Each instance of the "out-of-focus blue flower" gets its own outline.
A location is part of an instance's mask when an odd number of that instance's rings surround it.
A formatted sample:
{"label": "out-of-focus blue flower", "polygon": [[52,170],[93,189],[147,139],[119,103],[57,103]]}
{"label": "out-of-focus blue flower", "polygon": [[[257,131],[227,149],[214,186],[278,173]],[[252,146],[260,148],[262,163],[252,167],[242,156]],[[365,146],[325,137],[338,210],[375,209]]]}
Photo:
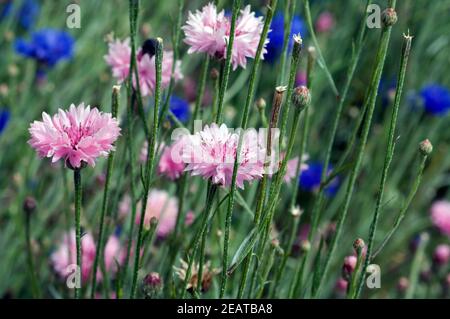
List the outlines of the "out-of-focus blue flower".
{"label": "out-of-focus blue flower", "polygon": [[45,66],[52,67],[58,62],[63,59],[70,59],[73,54],[74,40],[71,35],[66,32],[54,29],[42,29],[32,34],[31,40],[28,42],[22,39],[16,40],[15,46],[16,52],[24,56],[35,59]]}
{"label": "out-of-focus blue flower", "polygon": [[[27,30],[31,28],[34,24],[39,13],[40,9],[39,3],[35,0],[24,0],[17,13],[16,18],[20,26]],[[10,15],[12,11],[13,7],[13,0],[8,0],[0,3],[0,20]]]}
{"label": "out-of-focus blue flower", "polygon": [[[299,180],[299,186],[304,190],[312,192],[318,190],[320,186],[321,178],[323,167],[322,163],[318,162],[312,162],[308,164],[308,168],[301,173]],[[325,194],[329,196],[333,196],[337,193],[339,186],[339,179],[336,177],[329,183],[325,190]],[[333,166],[329,165],[328,172],[329,174],[332,170],[332,167]]]}
{"label": "out-of-focus blue flower", "polygon": [[187,122],[190,116],[190,110],[189,103],[186,101],[174,95],[172,95],[170,99],[170,109],[175,116],[176,116],[179,121],[184,122],[182,123]]}
{"label": "out-of-focus blue flower", "polygon": [[381,97],[383,107],[387,107],[388,106],[393,102],[395,98],[396,88],[396,81],[391,79],[392,80],[386,79],[381,79],[380,82],[379,86],[378,93]]}
{"label": "out-of-focus blue flower", "polygon": [[429,84],[431,85],[424,86],[420,92],[420,95],[423,100],[423,104],[425,109],[427,113],[438,116],[445,116],[450,109],[450,90],[443,86],[435,84]]}
{"label": "out-of-focus blue flower", "polygon": [[0,21],[5,18],[10,14],[13,7],[12,0],[8,0],[10,1],[0,2]]}
{"label": "out-of-focus blue flower", "polygon": [[[270,26],[271,32],[268,34],[269,42],[267,45],[267,52],[264,56],[264,59],[271,63],[275,61],[280,55],[282,53],[284,36],[284,15],[278,11],[274,16]],[[299,33],[304,38],[306,34],[306,26],[300,16],[296,15],[293,18],[289,39],[289,49],[291,49],[293,44],[292,36]]]}
{"label": "out-of-focus blue flower", "polygon": [[10,117],[10,111],[7,109],[1,108],[0,111],[0,134],[2,134],[2,133],[8,124]]}
{"label": "out-of-focus blue flower", "polygon": [[20,8],[18,12],[18,19],[19,23],[23,28],[27,30],[29,29],[34,25],[40,10],[40,6],[36,0],[25,0]]}

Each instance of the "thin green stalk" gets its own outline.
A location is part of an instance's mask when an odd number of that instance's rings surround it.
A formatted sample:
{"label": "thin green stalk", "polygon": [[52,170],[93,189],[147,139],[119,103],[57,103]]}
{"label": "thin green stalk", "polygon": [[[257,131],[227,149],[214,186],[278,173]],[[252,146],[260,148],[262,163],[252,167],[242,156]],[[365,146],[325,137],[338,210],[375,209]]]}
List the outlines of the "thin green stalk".
{"label": "thin green stalk", "polygon": [[129,102],[127,108],[127,128],[126,133],[127,147],[130,164],[130,168],[129,172],[130,178],[130,188],[131,208],[131,212],[130,223],[128,232],[127,249],[126,255],[124,263],[122,267],[123,271],[122,272],[121,279],[122,283],[120,287],[121,294],[123,289],[123,284],[127,276],[128,269],[132,246],[133,246],[132,240],[135,222],[136,211],[137,207],[136,190],[136,183],[135,179],[136,173],[135,167],[136,159],[134,152],[133,134],[134,120],[132,111],[131,96],[131,89],[128,85],[127,90],[128,100]]}
{"label": "thin green stalk", "polygon": [[340,95],[332,76],[327,66],[315,34],[311,16],[309,0],[303,0],[305,16],[309,34],[310,34],[313,43],[317,50],[319,66],[323,69],[325,73],[332,90],[336,97],[339,97]]}
{"label": "thin green stalk", "polygon": [[289,117],[290,108],[292,103],[291,97],[294,89],[296,76],[300,61],[300,56],[302,48],[302,41],[301,37],[297,37],[298,41],[294,41],[294,47],[291,58],[291,63],[290,67],[288,84],[287,91],[287,98],[285,101],[283,109],[281,110],[282,118],[280,124],[280,149],[283,144],[284,135],[287,125]]}
{"label": "thin green stalk", "polygon": [[203,234],[206,230],[212,213],[213,200],[214,196],[217,191],[217,185],[212,184],[209,190],[206,203],[203,217],[202,222],[199,227],[199,230],[197,231],[193,241],[193,246],[191,254],[188,263],[188,267],[186,271],[185,281],[183,284],[181,295],[181,299],[184,299],[187,289],[186,289],[189,282],[191,276],[192,268]]}
{"label": "thin green stalk", "polygon": [[225,63],[223,68],[223,72],[221,72],[221,83],[220,87],[218,100],[217,105],[217,114],[215,122],[219,124],[222,120],[223,107],[225,94],[228,84],[229,77],[231,66],[232,50],[234,41],[236,25],[237,17],[238,16],[241,3],[241,0],[233,0],[232,19],[231,17],[230,33],[227,45]]}
{"label": "thin green stalk", "polygon": [[366,272],[367,266],[366,269],[360,267],[363,265],[363,260],[367,260],[367,254],[364,258],[363,252],[363,248],[357,250],[357,263],[354,270],[352,275],[347,295],[347,298],[351,298],[353,299],[355,298],[356,290],[358,289],[357,285],[358,283],[357,279],[358,277],[358,273],[360,273],[360,277],[365,277],[362,275]]}
{"label": "thin green stalk", "polygon": [[144,222],[151,182],[155,165],[155,152],[158,129],[159,108],[161,100],[161,83],[162,69],[163,47],[163,42],[161,38],[157,38],[157,44],[155,58],[156,79],[155,92],[155,97],[152,132],[150,136],[150,142],[148,143],[147,156],[146,169],[144,183],[144,195],[142,201],[142,206],[138,234],[138,238],[135,251],[135,260],[133,278],[130,298],[133,299],[136,295],[138,274],[140,262],[140,249],[142,245],[143,231]]}
{"label": "thin green stalk", "polygon": [[261,280],[261,285],[259,286],[259,290],[256,296],[256,298],[261,299],[264,291],[265,285],[267,281],[268,276],[273,266],[276,252],[280,249],[276,240],[274,240],[271,245],[267,260],[264,264],[264,267],[262,271]]}
{"label": "thin green stalk", "polygon": [[[109,200],[109,190],[114,161],[114,156],[115,152],[111,151],[108,156],[106,176],[101,211],[99,226],[98,239],[96,252],[94,261],[91,288],[91,298],[92,300],[95,296],[97,280],[97,271],[99,263],[102,263],[102,259],[104,242],[104,229],[105,217],[107,213],[107,208]],[[112,117],[117,118],[119,98],[120,87],[114,86],[112,93]]]}
{"label": "thin green stalk", "polygon": [[[371,4],[371,0],[368,0],[366,4],[366,9],[360,25],[356,46],[357,47],[356,51],[352,56],[346,79],[340,100],[336,109],[330,136],[328,140],[321,179],[321,186],[314,202],[311,214],[311,227],[308,238],[311,243],[320,219],[320,211],[323,204],[325,187],[324,182],[327,177],[328,168],[330,163],[331,155],[338,127],[351,83],[353,79],[361,54],[363,46],[363,41],[366,30],[366,20],[368,15],[367,8]],[[306,265],[311,251],[307,251],[304,256]],[[302,273],[298,275],[301,282],[306,267],[301,268]],[[359,125],[355,128],[354,132],[355,140],[358,131]],[[361,116],[361,122],[364,118],[363,114]]]}
{"label": "thin green stalk", "polygon": [[198,118],[200,109],[202,104],[204,94],[205,90],[206,82],[208,75],[208,70],[210,58],[209,55],[205,55],[200,79],[200,83],[198,87],[197,96],[196,100],[193,114],[192,119],[192,133],[194,129],[194,123],[197,118]]}
{"label": "thin green stalk", "polygon": [[[293,208],[298,194],[299,187],[297,187],[297,182],[300,177],[302,163],[302,159],[306,151],[307,142],[309,135],[309,108],[306,108],[303,114],[303,127],[300,138],[301,143],[298,155],[298,162],[296,168],[296,172],[294,182],[293,193],[291,199],[290,207]],[[307,75],[307,87],[312,95],[313,72],[316,60],[316,53],[314,47],[309,47],[308,50]]]}
{"label": "thin green stalk", "polygon": [[394,154],[395,144],[395,134],[398,115],[405,77],[407,64],[410,52],[412,37],[408,35],[409,36],[405,36],[404,44],[402,50],[402,54],[397,83],[397,88],[392,113],[385,159],[379,188],[377,195],[376,204],[372,222],[370,227],[369,234],[366,257],[358,283],[358,287],[355,293],[355,298],[358,298],[362,290],[365,277],[366,270],[369,264],[372,260],[372,251],[379,217],[382,204],[385,187],[390,166]]}
{"label": "thin green stalk", "polygon": [[285,78],[286,61],[288,56],[289,40],[292,27],[292,23],[295,13],[296,1],[288,0],[285,6],[284,19],[284,25],[283,44],[281,53],[280,58],[280,65],[279,78],[277,82],[279,85],[283,85]]}
{"label": "thin green stalk", "polygon": [[426,233],[422,233],[420,236],[419,246],[417,249],[413,259],[409,277],[409,286],[405,295],[405,299],[409,299],[413,298],[416,290],[421,266],[424,260],[425,254],[425,249],[428,243],[429,239],[429,235]]}
{"label": "thin green stalk", "polygon": [[28,270],[30,275],[32,292],[33,298],[41,298],[41,293],[36,274],[36,272],[31,244],[31,234],[30,230],[31,216],[32,212],[25,211],[25,236],[26,244],[27,258]]}
{"label": "thin green stalk", "polygon": [[75,201],[75,225],[76,247],[76,252],[77,274],[77,278],[76,280],[77,284],[75,288],[75,299],[81,299],[81,287],[79,287],[78,283],[82,284],[81,283],[81,271],[82,267],[81,250],[81,206],[82,195],[81,172],[81,168],[74,168],[74,179]]}
{"label": "thin green stalk", "polygon": [[[253,102],[255,93],[255,83],[265,42],[273,15],[275,9],[277,4],[277,0],[272,0],[267,7],[267,12],[265,22],[256,53],[250,79],[248,91],[241,122],[241,127],[242,131],[239,135],[239,140],[236,155],[234,162],[232,179],[230,189],[230,195],[228,199],[228,206],[225,223],[224,244],[223,255],[222,274],[220,292],[220,298],[224,297],[228,277],[227,273],[228,263],[229,237],[236,190],[236,179],[240,158],[239,160],[244,136],[248,123],[250,106]],[[240,294],[241,296],[245,288],[245,287],[240,288]],[[244,270],[248,272],[248,267]],[[220,104],[220,95],[219,97],[219,106]]]}
{"label": "thin green stalk", "polygon": [[373,254],[372,258],[375,258],[382,250],[396,231],[404,218],[409,207],[418,190],[419,186],[421,182],[426,163],[427,157],[422,155],[421,160],[412,189],[408,195],[406,202],[402,208],[394,223],[393,227]]}
{"label": "thin green stalk", "polygon": [[293,221],[290,234],[287,241],[282,257],[281,262],[277,270],[275,278],[270,288],[269,295],[270,298],[274,298],[281,278],[284,272],[285,267],[288,259],[292,252],[292,247],[296,237],[299,223],[300,219],[300,211],[294,213],[294,210],[292,213]]}
{"label": "thin green stalk", "polygon": [[324,266],[316,285],[313,285],[312,290],[312,297],[315,298],[320,292],[324,279],[327,275],[331,259],[337,246],[350,205],[357,177],[359,173],[371,125],[373,115],[375,107],[379,84],[385,60],[391,33],[392,26],[384,26],[382,30],[380,41],[378,49],[371,81],[370,90],[366,103],[368,103],[368,109],[361,136],[360,144],[358,146],[356,161],[352,169],[347,186],[343,207],[339,213],[336,225],[336,231],[331,241],[329,250],[325,262]]}
{"label": "thin green stalk", "polygon": [[181,31],[182,15],[183,17],[184,0],[178,0],[178,11],[176,20],[173,26],[172,46],[173,56],[173,62],[171,72],[171,76],[167,93],[166,99],[161,111],[161,115],[159,119],[159,127],[162,127],[162,122],[165,118],[170,105],[170,98],[172,94],[175,83],[174,75],[176,67],[176,61],[178,60],[179,52],[179,46]]}

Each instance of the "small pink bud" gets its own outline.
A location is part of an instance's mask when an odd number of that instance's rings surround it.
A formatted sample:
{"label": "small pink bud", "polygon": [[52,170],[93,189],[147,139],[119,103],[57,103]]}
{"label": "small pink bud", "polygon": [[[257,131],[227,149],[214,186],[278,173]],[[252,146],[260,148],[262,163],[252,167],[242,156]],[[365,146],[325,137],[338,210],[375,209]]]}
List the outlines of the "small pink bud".
{"label": "small pink bud", "polygon": [[357,262],[357,257],[352,255],[344,258],[343,270],[348,274],[350,274],[355,270]]}
{"label": "small pink bud", "polygon": [[409,280],[405,277],[401,277],[398,282],[397,285],[397,290],[402,293],[406,291],[408,289],[409,285]]}
{"label": "small pink bud", "polygon": [[345,293],[347,291],[348,285],[348,281],[343,278],[339,278],[336,283],[335,288],[337,292],[341,293]]}
{"label": "small pink bud", "polygon": [[442,244],[437,246],[434,252],[433,259],[436,264],[441,265],[447,264],[450,258],[450,246],[445,244]]}
{"label": "small pink bud", "polygon": [[334,16],[330,12],[326,11],[322,13],[321,13],[318,18],[316,22],[316,26],[317,32],[321,33],[330,31],[334,26],[335,24]]}

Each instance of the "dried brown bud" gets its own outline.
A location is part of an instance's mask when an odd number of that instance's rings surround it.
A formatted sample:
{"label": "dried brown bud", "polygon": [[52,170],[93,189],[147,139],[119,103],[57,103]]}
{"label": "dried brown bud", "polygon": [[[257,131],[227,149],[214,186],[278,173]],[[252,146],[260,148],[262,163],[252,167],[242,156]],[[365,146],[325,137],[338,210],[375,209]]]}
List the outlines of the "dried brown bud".
{"label": "dried brown bud", "polygon": [[24,201],[23,204],[23,208],[26,213],[29,214],[33,213],[36,208],[36,200],[33,198],[35,197],[27,196]]}

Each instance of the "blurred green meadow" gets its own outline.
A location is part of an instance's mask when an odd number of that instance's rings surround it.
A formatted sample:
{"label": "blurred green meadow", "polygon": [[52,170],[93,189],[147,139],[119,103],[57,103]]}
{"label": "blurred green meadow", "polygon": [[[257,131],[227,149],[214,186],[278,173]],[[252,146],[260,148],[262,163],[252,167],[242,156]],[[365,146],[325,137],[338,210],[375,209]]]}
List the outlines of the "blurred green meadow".
{"label": "blurred green meadow", "polygon": [[[111,91],[116,82],[104,58],[108,51],[107,39],[113,36],[122,39],[130,36],[128,1],[38,1],[40,10],[32,27],[26,31],[20,26],[14,10],[0,21],[0,107],[10,111],[9,121],[0,134],[0,296],[7,298],[32,298],[26,246],[24,200],[31,195],[38,205],[31,216],[31,249],[42,298],[70,298],[74,294],[53,271],[50,261],[63,233],[73,226],[73,187],[71,171],[60,162],[54,164],[48,159],[40,159],[28,144],[30,123],[40,119],[43,111],[51,114],[82,102],[111,113]],[[413,186],[420,161],[419,143],[427,138],[433,143],[433,152],[428,158],[421,183],[398,230],[373,262],[381,268],[381,288],[364,289],[361,296],[365,298],[392,298],[405,297],[398,287],[400,277],[417,280],[412,298],[449,298],[444,282],[450,272],[450,263],[436,271],[433,267],[433,252],[438,244],[450,244],[449,238],[433,227],[429,211],[436,200],[450,200],[450,112],[437,116],[426,112],[419,92],[427,84],[438,84],[450,90],[450,39],[450,0],[428,1],[403,0],[397,3],[398,22],[393,26],[369,136],[347,217],[319,297],[328,298],[346,297],[334,287],[341,276],[344,257],[353,254],[353,243],[358,237],[367,242],[384,162],[396,83],[402,52],[403,34],[410,33],[413,37],[395,136],[395,152],[387,179],[374,246],[375,250],[391,229]],[[356,0],[346,1],[310,0],[313,23],[322,12],[332,13],[334,25],[328,32],[316,32],[318,44],[339,91],[344,87],[366,1]],[[157,296],[167,298],[180,297],[176,293],[181,281],[170,266],[171,257],[180,268],[180,258],[186,260],[186,251],[200,222],[208,183],[200,177],[189,177],[187,193],[184,199],[184,212],[193,211],[195,219],[192,225],[183,227],[175,257],[171,240],[157,238],[149,242],[139,275],[139,284],[147,273],[158,272],[163,278],[163,292]],[[367,28],[360,59],[345,102],[330,162],[336,166],[342,157],[354,132],[358,143],[361,133],[357,126],[368,89],[381,30]],[[338,101],[321,66],[316,64],[314,72],[308,136],[306,142],[307,163],[323,162]],[[71,59],[61,61],[38,80],[36,62],[16,53],[14,45],[17,38],[29,39],[32,31],[50,27],[66,31],[74,38],[74,53]],[[295,202],[303,211],[292,251],[275,292],[269,292],[283,254],[276,250],[260,297],[286,298],[302,255],[301,244],[309,225],[317,190],[299,188]],[[106,238],[117,232],[122,243],[127,242],[130,214],[124,217],[118,212],[121,200],[130,192],[130,177],[140,181],[140,176],[131,176],[125,134],[123,130],[116,144],[115,160],[106,219]],[[318,238],[310,244],[313,255],[304,277],[306,287],[312,284],[315,265],[319,268],[344,199],[351,166],[355,160],[355,147],[350,152],[338,177],[339,184],[335,194],[325,197],[319,224]],[[164,49],[171,49],[179,1],[141,1],[136,42],[139,47],[145,39],[160,37],[164,40]],[[101,158],[94,168],[83,169],[83,195],[82,228],[97,238],[107,160]],[[245,186],[235,204],[230,237],[230,261],[252,227],[258,182]],[[228,127],[239,128],[253,61],[248,58],[247,67],[231,72],[225,98],[224,121]],[[183,80],[176,82],[173,94],[187,100],[194,91],[194,100],[189,101],[192,112],[203,63],[204,54],[187,54],[188,46],[181,40],[179,48]],[[300,186],[296,180],[282,186],[281,199],[276,209],[270,237],[277,239],[281,248],[287,243],[292,225],[291,193]],[[225,204],[218,208],[209,230],[205,254],[212,267],[221,270],[226,208]],[[270,119],[271,105],[275,87],[287,81],[279,81],[280,65],[279,59],[274,62],[262,61],[254,99],[264,98],[267,103],[265,114]],[[212,123],[213,81],[208,77],[206,84],[206,98],[199,113],[204,124]],[[66,7],[73,2],[81,8],[81,27],[71,29],[66,26]],[[180,182],[157,177],[151,186],[177,196]],[[230,276],[225,297],[237,297],[242,270],[240,265]],[[207,1],[184,0],[181,24],[185,23],[189,11],[201,10]],[[137,159],[145,137],[140,120],[136,120],[133,141]],[[299,72],[307,72],[307,47],[313,44],[310,32],[305,32]],[[201,298],[219,298],[220,273],[212,277],[211,287],[202,293]],[[410,245],[423,232],[430,236],[421,259]],[[127,111],[126,87],[122,84],[118,119],[124,124]],[[252,102],[248,127],[262,127],[261,116]],[[160,139],[168,144],[174,123],[165,119]],[[260,14],[265,14],[265,1],[241,1]],[[128,298],[132,272],[128,271],[123,281],[123,297]],[[150,119],[153,110],[153,98],[144,98],[144,106]],[[303,1],[297,1],[295,13],[304,21]],[[232,1],[219,1],[219,6],[231,14]],[[300,130],[292,154],[297,155],[301,143]],[[284,12],[287,1],[278,1],[277,12]],[[98,291],[103,298],[111,296],[101,284]],[[221,187],[217,202],[228,194],[228,189]],[[323,240],[322,256],[316,257],[321,237]],[[209,68],[220,68],[220,63],[212,59]],[[388,1],[373,1],[384,10]],[[307,288],[295,297],[310,297]],[[138,195],[143,193],[142,183],[138,183]],[[244,296],[259,297],[248,290]],[[90,280],[83,290],[88,295]],[[423,274],[432,272],[430,280]],[[13,0],[15,7],[22,2]],[[145,294],[139,289],[138,297]],[[268,247],[264,259],[272,248]]]}

